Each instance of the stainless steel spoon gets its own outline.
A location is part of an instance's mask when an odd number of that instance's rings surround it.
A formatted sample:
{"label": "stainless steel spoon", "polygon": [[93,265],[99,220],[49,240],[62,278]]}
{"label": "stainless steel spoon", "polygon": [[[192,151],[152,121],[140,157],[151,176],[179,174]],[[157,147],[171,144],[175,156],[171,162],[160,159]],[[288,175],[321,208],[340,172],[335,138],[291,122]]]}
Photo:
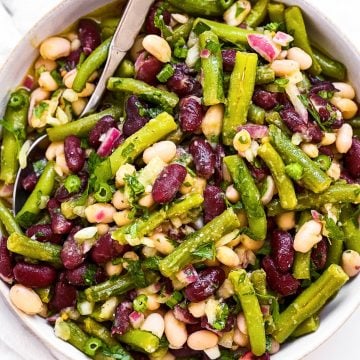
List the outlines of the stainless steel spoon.
{"label": "stainless steel spoon", "polygon": [[[113,36],[109,49],[108,57],[104,69],[94,92],[90,98],[80,117],[87,115],[96,109],[106,88],[106,82],[112,76],[130,48],[131,48],[144,22],[149,9],[154,0],[129,0],[126,6],[120,22]],[[22,189],[21,181],[26,173],[26,169],[20,169],[17,174],[14,186],[13,195],[13,210],[15,215],[19,211],[25,202],[29,194]],[[33,162],[40,151],[44,152],[49,142],[47,135],[43,135],[35,140],[30,147],[27,153],[27,163],[29,164]]]}

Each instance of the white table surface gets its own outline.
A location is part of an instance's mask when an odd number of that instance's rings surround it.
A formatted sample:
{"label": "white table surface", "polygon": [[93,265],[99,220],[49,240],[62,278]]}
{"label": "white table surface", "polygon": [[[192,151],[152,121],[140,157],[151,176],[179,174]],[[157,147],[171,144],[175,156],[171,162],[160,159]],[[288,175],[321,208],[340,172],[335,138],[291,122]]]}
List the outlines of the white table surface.
{"label": "white table surface", "polygon": [[[43,345],[41,341],[19,322],[18,318],[8,309],[0,295],[0,360],[56,360],[57,358]],[[60,0],[0,0],[0,65],[23,33],[27,31],[35,21]],[[335,360],[342,359],[351,360],[360,359],[359,351],[360,309],[358,309],[346,323],[330,338],[316,350],[302,360]],[[327,14],[348,36],[354,44],[360,48],[359,2],[355,0],[340,1],[336,0],[313,0],[312,3]]]}

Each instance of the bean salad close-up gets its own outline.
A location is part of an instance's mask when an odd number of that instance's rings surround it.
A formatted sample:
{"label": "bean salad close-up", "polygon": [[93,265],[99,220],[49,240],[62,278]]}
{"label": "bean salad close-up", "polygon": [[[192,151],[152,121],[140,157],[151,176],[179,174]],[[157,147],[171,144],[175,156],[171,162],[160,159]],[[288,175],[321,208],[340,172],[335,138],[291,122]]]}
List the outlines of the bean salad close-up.
{"label": "bean salad close-up", "polygon": [[[319,329],[322,310],[360,270],[360,120],[355,91],[344,65],[311,39],[301,8],[265,0],[155,0],[133,45],[106,84],[106,90],[96,110],[83,114],[104,69],[124,8],[124,1],[116,2],[82,18],[61,33],[48,37],[39,44],[37,58],[20,84],[15,84],[3,111],[0,162],[0,278],[9,285],[9,297],[14,306],[27,315],[42,316],[54,329],[55,335],[95,360],[168,360],[179,359],[268,360],[286,344]],[[30,146],[41,137],[35,150]]]}

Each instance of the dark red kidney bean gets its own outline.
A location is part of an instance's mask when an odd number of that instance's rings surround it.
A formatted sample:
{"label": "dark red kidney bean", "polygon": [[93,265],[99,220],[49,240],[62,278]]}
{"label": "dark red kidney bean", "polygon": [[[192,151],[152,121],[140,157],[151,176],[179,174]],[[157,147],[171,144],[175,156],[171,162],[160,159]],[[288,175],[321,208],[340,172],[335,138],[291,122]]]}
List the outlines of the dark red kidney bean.
{"label": "dark red kidney bean", "polygon": [[[179,349],[173,349],[169,348],[170,353],[171,353],[177,358],[185,358],[199,355],[203,352],[195,350],[194,350],[188,347],[189,346],[185,343],[183,347]],[[201,330],[201,328],[198,329]]]}
{"label": "dark red kidney bean", "polygon": [[5,282],[10,284],[12,283],[14,278],[13,269],[13,262],[12,255],[7,248],[7,238],[2,236],[1,235],[0,242],[0,278]]}
{"label": "dark red kidney bean", "polygon": [[344,159],[346,168],[352,176],[356,178],[360,177],[360,139],[353,137],[352,145],[349,151],[345,154]]}
{"label": "dark red kidney bean", "polygon": [[189,96],[182,99],[179,104],[179,121],[182,131],[191,133],[196,132],[200,128],[203,116],[203,110],[200,98],[193,96]]}
{"label": "dark red kidney bean", "polygon": [[24,190],[30,192],[34,189],[38,180],[38,178],[35,172],[31,172],[31,173],[21,180],[21,184]]}
{"label": "dark red kidney bean", "polygon": [[221,51],[223,52],[222,53],[223,67],[224,71],[228,72],[232,72],[235,65],[236,54],[236,50],[234,49],[225,49]]}
{"label": "dark red kidney bean", "polygon": [[73,223],[69,220],[68,220],[61,214],[59,202],[55,199],[51,199],[48,201],[47,208],[48,209],[51,219],[51,227],[54,234],[68,234],[71,230],[73,227]]}
{"label": "dark red kidney bean", "polygon": [[161,70],[164,64],[152,55],[145,51],[140,53],[135,62],[135,78],[148,84],[153,85],[157,85],[158,81],[156,76]]}
{"label": "dark red kidney bean", "polygon": [[300,286],[300,282],[296,279],[289,273],[284,274],[280,273],[276,267],[274,260],[269,256],[265,256],[262,261],[262,266],[266,273],[267,281],[271,289],[275,291],[284,296],[288,296],[296,293]]}
{"label": "dark red kidney bean", "polygon": [[221,286],[225,279],[225,273],[223,269],[219,267],[210,267],[206,269],[199,272],[199,276],[197,281],[187,286],[184,291],[186,297],[189,301],[193,301],[198,302],[206,299],[210,296],[214,294],[217,289]]}
{"label": "dark red kidney bean", "polygon": [[204,222],[207,223],[222,213],[226,208],[225,200],[225,195],[222,190],[222,189],[216,186],[212,185],[207,185],[204,191],[204,201],[203,205],[204,213]]}
{"label": "dark red kidney bean", "polygon": [[337,120],[335,125],[338,126],[342,124],[343,123],[342,119],[342,115],[340,111],[333,105],[325,99],[320,96],[316,94],[309,94],[309,99],[315,109],[319,115],[321,121],[324,122],[335,119]]}
{"label": "dark red kidney bean", "polygon": [[50,242],[54,244],[59,244],[62,242],[62,238],[60,234],[54,234],[52,230],[52,228],[50,224],[40,224],[36,225],[33,225],[29,227],[26,231],[26,235],[31,238],[35,237],[33,238],[38,241],[41,242]]}
{"label": "dark red kidney bean", "polygon": [[53,295],[49,304],[49,309],[53,311],[59,312],[63,309],[69,307],[74,307],[76,303],[77,293],[76,288],[65,281],[64,277],[61,276],[60,280],[55,284]]}
{"label": "dark red kidney bean", "polygon": [[189,310],[181,305],[176,305],[173,310],[174,316],[176,319],[184,323],[189,324],[195,324],[199,322],[199,320],[194,317],[189,311]]}
{"label": "dark red kidney bean", "polygon": [[126,137],[130,136],[137,131],[143,127],[150,119],[144,116],[140,115],[139,109],[146,106],[138,99],[138,97],[133,95],[128,98],[125,108],[126,115],[126,119],[123,125],[123,133]]}
{"label": "dark red kidney bean", "polygon": [[91,249],[90,256],[93,261],[98,264],[103,264],[125,253],[128,249],[128,245],[122,245],[117,241],[111,238],[111,234],[107,233],[99,237],[95,244]]}
{"label": "dark red kidney bean", "polygon": [[221,183],[223,179],[223,159],[225,156],[225,152],[224,148],[221,144],[217,144],[215,150],[214,149],[215,159],[215,166],[214,181],[216,186],[220,186]]}
{"label": "dark red kidney bean", "polygon": [[89,55],[93,51],[100,45],[101,41],[101,37],[99,25],[92,19],[85,18],[79,20],[78,29],[78,34],[84,54]]}
{"label": "dark red kidney bean", "polygon": [[[160,5],[161,7],[162,2],[155,2],[151,7],[148,13],[146,20],[145,27],[146,29],[146,33],[151,34],[161,35],[161,31],[155,25],[154,19],[159,7]],[[169,25],[171,20],[171,14],[166,10],[162,10],[162,14],[165,25]]]}
{"label": "dark red kidney bean", "polygon": [[317,270],[321,270],[324,269],[326,262],[327,258],[328,246],[327,240],[323,237],[322,240],[313,247],[311,253],[311,259],[314,265]]}
{"label": "dark red kidney bean", "polygon": [[280,272],[284,273],[289,272],[292,267],[294,260],[294,256],[293,239],[292,235],[288,232],[280,230],[274,230],[271,237],[270,241],[271,249],[271,255],[277,268]]}
{"label": "dark red kidney bean", "polygon": [[167,203],[173,200],[185,179],[187,171],[185,167],[179,164],[170,164],[164,168],[164,169],[157,178],[154,183],[152,190],[152,195],[155,202],[161,204]]}
{"label": "dark red kidney bean", "polygon": [[174,73],[172,77],[167,81],[167,86],[171,92],[175,92],[178,96],[183,97],[191,95],[195,95],[196,96],[201,97],[202,93],[202,87],[199,81],[192,76],[191,71],[185,64],[175,64],[174,67]]}
{"label": "dark red kidney bean", "polygon": [[23,262],[16,264],[13,270],[14,276],[16,281],[21,284],[27,287],[35,288],[44,287],[50,286],[56,279],[57,274],[56,270],[52,267],[48,265],[30,264]]}
{"label": "dark red kidney bean", "polygon": [[274,108],[277,104],[278,105],[277,95],[278,94],[267,91],[260,89],[256,89],[253,94],[252,100],[254,104],[266,110],[270,110]]}
{"label": "dark red kidney bean", "polygon": [[341,171],[340,178],[344,180],[348,183],[351,184],[355,184],[360,183],[360,178],[354,179],[351,175],[347,170],[344,169]]}
{"label": "dark red kidney bean", "polygon": [[71,269],[65,270],[65,276],[69,284],[76,286],[91,286],[98,283],[102,282],[106,280],[106,275],[104,269],[93,264],[81,264],[78,268],[70,270]]}
{"label": "dark red kidney bean", "polygon": [[81,265],[84,262],[85,258],[84,252],[82,246],[75,241],[74,236],[81,228],[80,226],[77,226],[72,229],[65,242],[61,251],[61,259],[63,264],[66,269],[74,269]]}
{"label": "dark red kidney bean", "polygon": [[315,122],[309,121],[307,125],[307,130],[305,134],[306,137],[312,142],[317,143],[321,142],[323,135],[323,134],[320,128]]}
{"label": "dark red kidney bean", "polygon": [[332,82],[328,81],[318,81],[317,83],[312,86],[309,92],[311,94],[317,94],[321,91],[331,92],[335,92],[338,91],[334,86]]}
{"label": "dark red kidney bean", "polygon": [[111,331],[112,335],[117,334],[121,335],[125,333],[129,328],[130,327],[130,323],[129,316],[133,310],[132,303],[129,301],[124,301],[118,305],[116,310],[115,317]]}
{"label": "dark red kidney bean", "polygon": [[81,140],[77,137],[73,135],[65,137],[64,143],[64,147],[65,157],[67,165],[72,172],[76,173],[80,171],[83,167],[85,163],[85,150],[81,146]]}
{"label": "dark red kidney bean", "polygon": [[83,50],[81,47],[71,52],[65,61],[66,63],[66,68],[69,72],[70,71],[75,68],[78,64],[80,60],[80,57],[83,51]]}
{"label": "dark red kidney bean", "polygon": [[210,144],[206,140],[199,138],[192,140],[189,146],[189,151],[193,158],[196,170],[196,173],[200,176],[205,177],[203,178],[208,179],[214,174],[215,168],[215,155]]}
{"label": "dark red kidney bean", "polygon": [[331,145],[327,145],[325,146],[321,146],[317,149],[319,149],[319,153],[321,153],[321,154],[329,156],[332,160],[333,159],[335,154],[334,155],[333,147]]}
{"label": "dark red kidney bean", "polygon": [[116,127],[116,123],[115,119],[111,116],[107,115],[107,116],[102,117],[91,130],[88,136],[88,141],[90,146],[97,149],[100,145],[101,144],[100,137],[107,132],[110,128],[114,128]]}

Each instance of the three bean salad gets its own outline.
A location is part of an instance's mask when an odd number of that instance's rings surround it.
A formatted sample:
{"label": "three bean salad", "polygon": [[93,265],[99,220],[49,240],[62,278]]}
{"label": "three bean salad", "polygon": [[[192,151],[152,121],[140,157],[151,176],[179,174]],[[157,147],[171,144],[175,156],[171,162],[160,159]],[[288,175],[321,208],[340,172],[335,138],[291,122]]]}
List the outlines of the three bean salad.
{"label": "three bean salad", "polygon": [[[360,272],[360,119],[353,86],[347,80],[346,67],[312,43],[300,8],[263,0],[168,0],[154,2],[142,30],[127,56],[107,83],[107,90],[99,108],[91,115],[79,117],[95,87],[107,57],[110,42],[121,16],[122,2],[81,19],[64,33],[47,38],[40,44],[38,57],[21,84],[11,94],[1,122],[2,130],[0,181],[0,221],[2,225],[0,247],[0,278],[10,286],[10,299],[17,308],[30,315],[40,315],[54,326],[55,335],[95,360],[180,359],[266,360],[281,349],[282,344],[317,330],[323,308],[349,279]],[[14,214],[10,209],[14,182],[19,169],[24,169],[20,183],[27,196],[22,208]],[[42,134],[48,134],[48,146],[29,162],[26,155],[32,141]]]}

